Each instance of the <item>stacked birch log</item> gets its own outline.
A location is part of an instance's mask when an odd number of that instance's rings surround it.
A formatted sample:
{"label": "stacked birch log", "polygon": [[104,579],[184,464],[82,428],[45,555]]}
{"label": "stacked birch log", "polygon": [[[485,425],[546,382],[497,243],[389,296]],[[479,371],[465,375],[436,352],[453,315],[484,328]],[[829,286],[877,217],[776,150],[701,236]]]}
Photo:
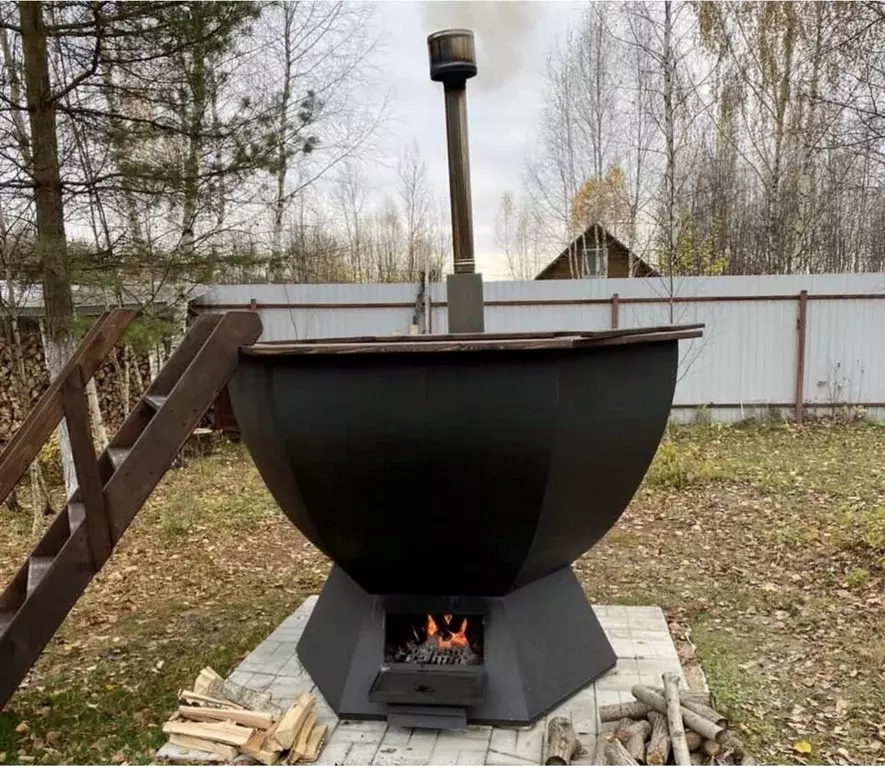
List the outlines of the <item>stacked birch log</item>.
{"label": "stacked birch log", "polygon": [[[0,332],[0,445],[9,440],[48,385],[49,377],[46,366],[40,333],[28,332],[21,335],[21,357],[24,370],[24,397],[20,396],[21,389],[17,379],[18,363],[12,347]],[[147,358],[133,353],[129,347],[129,406],[124,406],[123,398],[126,363],[125,355],[127,351],[119,344],[98,369],[94,376],[100,407],[106,428],[112,432],[116,430],[150,381],[150,371]]]}
{"label": "stacked birch log", "polygon": [[0,333],[0,442],[9,439],[25,417],[29,409],[42,393],[49,381],[44,362],[42,345],[39,334],[30,333],[21,336],[22,363],[24,370],[24,385],[25,401],[21,402],[17,373],[18,365],[12,346],[4,340],[5,333]]}
{"label": "stacked birch log", "polygon": [[726,719],[713,709],[708,694],[679,690],[679,675],[665,672],[662,676],[663,686],[659,688],[636,685],[630,690],[635,701],[601,706],[599,710],[600,728],[594,765],[700,765],[707,764],[738,765],[755,764],[745,752],[741,741]]}

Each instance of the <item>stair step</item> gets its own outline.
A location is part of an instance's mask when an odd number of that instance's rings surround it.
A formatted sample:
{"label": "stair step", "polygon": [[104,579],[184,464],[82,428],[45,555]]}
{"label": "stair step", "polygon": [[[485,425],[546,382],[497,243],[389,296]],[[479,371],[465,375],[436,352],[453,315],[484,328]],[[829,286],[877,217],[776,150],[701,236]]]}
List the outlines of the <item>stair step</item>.
{"label": "stair step", "polygon": [[27,594],[29,597],[50,568],[54,560],[53,556],[32,556],[29,561],[27,589]]}
{"label": "stair step", "polygon": [[145,395],[144,400],[150,407],[156,411],[160,409],[164,405],[168,398],[166,395],[158,395],[155,394],[151,395]]}
{"label": "stair step", "polygon": [[85,518],[85,505],[79,502],[72,502],[68,504],[67,510],[70,530],[73,533],[77,526],[82,523]]}
{"label": "stair step", "polygon": [[117,447],[115,448],[107,448],[107,454],[114,468],[119,468],[127,456],[131,449],[127,447],[122,448]]}
{"label": "stair step", "polygon": [[2,635],[5,630],[11,623],[15,616],[16,612],[4,612],[0,614],[0,635]]}

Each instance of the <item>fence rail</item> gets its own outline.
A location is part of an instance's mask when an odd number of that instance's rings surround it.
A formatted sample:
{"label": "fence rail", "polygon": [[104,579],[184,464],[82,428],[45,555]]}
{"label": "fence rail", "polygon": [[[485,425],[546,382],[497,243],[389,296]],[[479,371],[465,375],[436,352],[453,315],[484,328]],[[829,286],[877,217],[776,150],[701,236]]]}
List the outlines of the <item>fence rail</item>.
{"label": "fence rail", "polygon": [[[885,274],[841,274],[698,278],[681,278],[672,284],[664,279],[599,279],[550,281],[490,282],[485,284],[486,329],[490,332],[589,330],[697,323],[706,325],[703,339],[681,343],[679,379],[674,400],[674,418],[691,419],[693,410],[703,409],[714,420],[739,420],[763,410],[786,410],[800,422],[810,413],[865,409],[871,417],[885,417]],[[377,285],[217,285],[191,304],[197,312],[249,308],[261,313],[265,341],[409,333],[418,290],[417,284]],[[445,284],[433,284],[429,292],[431,332],[446,333]]]}

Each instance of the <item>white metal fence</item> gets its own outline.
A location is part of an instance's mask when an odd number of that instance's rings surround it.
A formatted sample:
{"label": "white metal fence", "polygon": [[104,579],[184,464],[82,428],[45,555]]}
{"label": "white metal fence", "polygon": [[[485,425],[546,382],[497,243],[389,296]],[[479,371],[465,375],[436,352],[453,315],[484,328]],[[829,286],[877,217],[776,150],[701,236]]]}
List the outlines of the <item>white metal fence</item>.
{"label": "white metal fence", "polygon": [[[684,420],[696,417],[701,409],[718,420],[738,420],[775,409],[802,416],[863,408],[870,417],[885,418],[885,274],[837,274],[698,278],[658,279],[600,279],[549,281],[487,282],[484,286],[486,331],[493,332],[588,330],[702,322],[706,325],[703,339],[681,343],[680,373],[674,400],[674,417]],[[376,284],[368,285],[218,285],[192,302],[194,310],[203,311],[251,307],[261,313],[264,329],[262,340],[406,334],[412,322],[418,286],[413,284]],[[433,284],[430,292],[432,333],[446,333],[445,284]]]}

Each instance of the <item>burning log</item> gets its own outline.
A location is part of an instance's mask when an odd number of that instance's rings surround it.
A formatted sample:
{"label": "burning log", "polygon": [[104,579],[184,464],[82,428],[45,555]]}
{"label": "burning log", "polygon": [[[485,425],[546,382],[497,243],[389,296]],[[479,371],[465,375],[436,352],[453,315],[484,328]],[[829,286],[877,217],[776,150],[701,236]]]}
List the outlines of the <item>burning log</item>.
{"label": "burning log", "polygon": [[547,750],[548,756],[545,765],[568,765],[583,749],[582,745],[578,739],[571,721],[564,717],[553,717],[548,724],[547,740],[548,746]]}
{"label": "burning log", "polygon": [[604,752],[607,765],[638,765],[638,763],[631,755],[618,738],[611,738],[606,744]]}
{"label": "burning log", "polygon": [[652,730],[649,745],[647,749],[646,760],[647,764],[652,765],[665,765],[668,760],[671,748],[671,744],[666,717],[660,713],[652,710],[648,713],[648,718],[652,726]]}

